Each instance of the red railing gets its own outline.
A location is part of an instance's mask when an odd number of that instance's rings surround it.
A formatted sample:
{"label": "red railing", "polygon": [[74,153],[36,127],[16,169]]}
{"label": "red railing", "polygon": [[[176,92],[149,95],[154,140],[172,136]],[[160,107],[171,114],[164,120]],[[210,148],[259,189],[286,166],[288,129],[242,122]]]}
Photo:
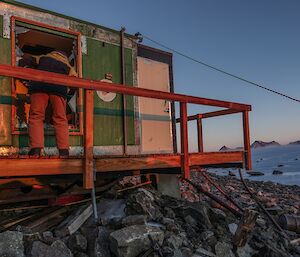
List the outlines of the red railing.
{"label": "red railing", "polygon": [[[193,119],[192,116],[188,117],[187,112],[187,104],[207,105],[211,106],[229,108],[228,110],[216,112],[214,116],[222,115],[235,112],[243,112],[244,118],[244,130],[245,148],[248,157],[246,158],[247,168],[251,168],[251,158],[249,136],[248,111],[251,111],[251,106],[249,105],[225,101],[216,100],[173,93],[126,86],[117,84],[72,77],[55,73],[20,67],[15,67],[8,65],[0,65],[0,75],[27,80],[37,81],[65,86],[85,89],[85,103],[84,136],[84,150],[85,154],[84,177],[84,186],[87,188],[93,188],[93,97],[92,90],[98,90],[142,97],[152,98],[180,102],[181,154],[181,165],[184,178],[188,178],[190,174],[188,144],[188,128],[187,121]],[[221,112],[226,112],[222,114]]]}
{"label": "red railing", "polygon": [[[250,143],[250,139],[249,118],[249,110],[227,109],[211,112],[200,114],[192,115],[187,117],[187,121],[191,121],[196,120],[197,124],[198,153],[204,152],[203,140],[202,119],[220,116],[239,113],[242,113],[243,117],[243,131],[244,151],[244,155],[245,165],[247,170],[251,170],[252,168],[251,154]],[[176,119],[176,122],[181,122],[182,117],[178,119]]]}

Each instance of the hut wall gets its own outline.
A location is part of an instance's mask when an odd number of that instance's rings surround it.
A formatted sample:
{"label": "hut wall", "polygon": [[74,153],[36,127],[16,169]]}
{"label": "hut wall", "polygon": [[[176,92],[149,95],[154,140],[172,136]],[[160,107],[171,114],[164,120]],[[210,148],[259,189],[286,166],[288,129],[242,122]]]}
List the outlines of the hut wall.
{"label": "hut wall", "polygon": [[[82,61],[83,63],[82,74],[84,78],[99,79],[103,79],[106,73],[111,73],[113,76],[113,82],[121,83],[120,37],[118,31],[116,31],[68,17],[49,12],[43,12],[37,9],[23,7],[5,2],[0,2],[0,63],[5,64],[11,64],[11,49],[10,20],[12,16],[19,17],[57,27],[76,31],[81,33],[82,53]],[[103,102],[95,92],[95,106],[94,110],[95,132],[94,138],[95,150],[95,154],[118,154],[122,153],[123,132],[122,131],[122,105],[121,96],[119,95],[111,102]],[[8,154],[18,152],[26,151],[28,146],[28,135],[12,134],[12,107],[13,101],[11,89],[11,79],[0,77],[0,154]],[[127,117],[129,153],[136,154],[140,151],[139,145],[140,125],[137,114],[138,108],[138,98],[127,96]],[[125,48],[126,84],[129,86],[136,86],[137,82],[136,67],[136,61],[137,51],[136,44],[129,39],[125,37]],[[81,135],[74,135],[70,137],[71,153],[78,154],[82,153],[82,148],[83,140]],[[55,135],[45,135],[45,147],[50,149],[49,154],[55,146]],[[81,105],[80,112],[84,109]]]}

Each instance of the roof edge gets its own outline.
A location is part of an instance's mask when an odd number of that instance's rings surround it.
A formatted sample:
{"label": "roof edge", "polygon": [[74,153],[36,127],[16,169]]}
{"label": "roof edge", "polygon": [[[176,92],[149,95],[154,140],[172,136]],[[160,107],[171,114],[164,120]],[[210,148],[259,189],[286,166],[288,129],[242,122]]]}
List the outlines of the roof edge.
{"label": "roof edge", "polygon": [[[110,31],[114,33],[120,33],[120,31],[110,28],[94,23],[77,18],[63,14],[53,11],[45,9],[28,4],[17,1],[11,0],[1,0],[2,2],[13,5],[29,9],[50,14],[63,18],[68,19],[70,19],[77,22],[82,23],[100,28],[106,30]],[[126,33],[125,32],[125,36],[128,37],[136,39],[136,36]]]}

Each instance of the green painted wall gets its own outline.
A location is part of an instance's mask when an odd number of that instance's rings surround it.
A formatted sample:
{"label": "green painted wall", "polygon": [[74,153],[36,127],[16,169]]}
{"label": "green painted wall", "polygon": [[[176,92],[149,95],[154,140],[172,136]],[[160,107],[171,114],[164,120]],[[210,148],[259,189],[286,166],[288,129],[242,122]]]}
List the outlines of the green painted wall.
{"label": "green painted wall", "polygon": [[[105,102],[101,100],[95,92],[94,97],[94,145],[98,146],[113,145],[122,145],[123,140],[122,121],[122,112],[123,108],[122,101],[122,96],[118,94],[112,102]],[[112,74],[114,83],[121,83],[121,60],[120,47],[113,45],[89,38],[87,38],[87,55],[83,55],[83,77],[86,78],[98,80],[104,79],[107,72]],[[134,118],[133,107],[134,109],[133,97],[127,95],[128,139],[128,144],[134,144]],[[133,85],[133,73],[132,50],[125,48],[126,83],[126,85]]]}
{"label": "green painted wall", "polygon": [[0,37],[3,37],[3,16],[0,15]]}
{"label": "green painted wall", "polygon": [[[11,106],[12,102],[11,93],[11,79],[6,77],[0,76],[0,145],[12,145],[11,126]],[[11,40],[5,39],[0,36],[0,64],[11,64]],[[2,24],[0,24],[0,25],[2,29]],[[2,30],[1,35],[2,37]]]}

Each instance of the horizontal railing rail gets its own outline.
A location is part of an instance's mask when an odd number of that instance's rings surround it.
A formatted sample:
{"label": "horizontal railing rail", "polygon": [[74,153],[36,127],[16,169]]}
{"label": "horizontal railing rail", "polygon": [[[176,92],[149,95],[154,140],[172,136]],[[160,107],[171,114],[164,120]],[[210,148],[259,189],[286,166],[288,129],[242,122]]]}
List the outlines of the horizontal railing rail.
{"label": "horizontal railing rail", "polygon": [[[84,167],[84,184],[85,188],[92,188],[93,186],[94,169],[93,164],[93,106],[93,90],[98,90],[135,96],[166,100],[180,103],[180,120],[181,142],[181,166],[184,178],[188,178],[190,175],[189,156],[188,147],[188,132],[187,123],[189,119],[187,113],[187,104],[205,105],[226,108],[230,109],[222,112],[243,112],[245,115],[245,121],[248,125],[248,112],[251,111],[251,105],[205,98],[186,95],[153,90],[134,87],[118,84],[92,80],[74,77],[70,77],[65,75],[33,69],[0,64],[0,76],[3,76],[33,81],[38,81],[52,84],[85,89],[85,98],[84,141],[85,162]],[[215,114],[215,116],[222,115],[220,111],[204,114],[207,116]],[[249,137],[249,130],[247,134],[243,136]]]}

